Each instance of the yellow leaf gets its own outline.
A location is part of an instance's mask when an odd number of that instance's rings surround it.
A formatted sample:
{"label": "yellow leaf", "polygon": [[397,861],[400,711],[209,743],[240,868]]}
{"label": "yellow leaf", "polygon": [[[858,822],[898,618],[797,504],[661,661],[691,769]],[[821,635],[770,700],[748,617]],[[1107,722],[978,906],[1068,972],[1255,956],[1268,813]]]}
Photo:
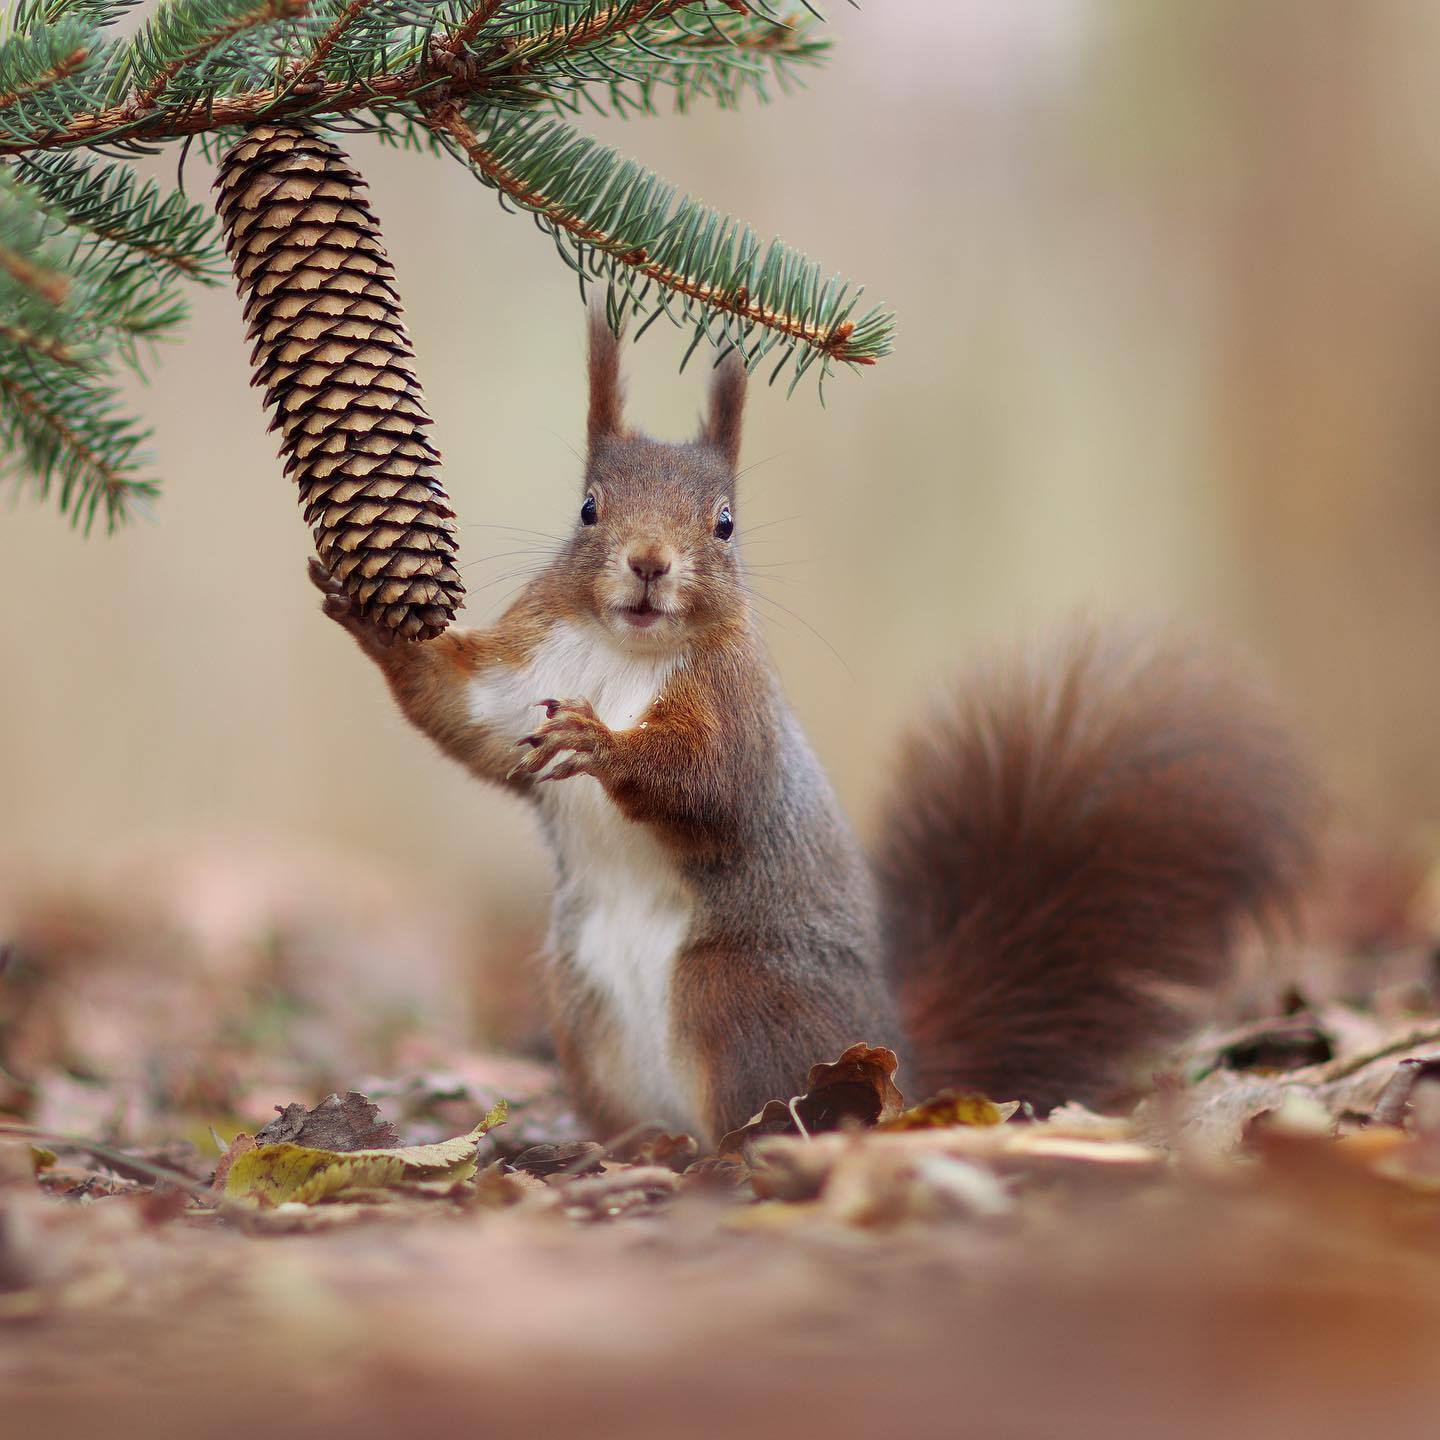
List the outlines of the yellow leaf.
{"label": "yellow leaf", "polygon": [[460,1181],[475,1175],[478,1142],[488,1131],[504,1121],[508,1108],[501,1100],[469,1134],[436,1144],[343,1152],[316,1149],[283,1142],[259,1146],[235,1158],[225,1182],[225,1195],[232,1200],[269,1206],[286,1203],[315,1204],[361,1191],[372,1192],[412,1186],[417,1182]]}
{"label": "yellow leaf", "polygon": [[1018,1110],[1020,1102],[995,1103],[983,1095],[943,1092],[931,1100],[903,1112],[893,1119],[880,1122],[876,1128],[883,1131],[901,1131],[959,1126],[987,1127],[1001,1124]]}

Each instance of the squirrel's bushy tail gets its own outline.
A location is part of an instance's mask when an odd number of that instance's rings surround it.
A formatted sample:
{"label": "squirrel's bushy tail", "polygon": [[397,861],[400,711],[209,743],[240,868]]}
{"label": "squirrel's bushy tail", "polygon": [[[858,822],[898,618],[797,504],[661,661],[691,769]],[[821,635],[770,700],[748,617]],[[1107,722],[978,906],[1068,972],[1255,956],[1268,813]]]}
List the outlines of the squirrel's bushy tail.
{"label": "squirrel's bushy tail", "polygon": [[1045,652],[971,676],[903,749],[895,799],[882,820],[883,849],[878,859],[890,951],[918,1071],[905,1088],[918,1099],[946,1086],[1030,1101],[1043,1110],[1068,1099],[1099,1103],[1123,1085],[1137,1061],[1187,1025],[1184,993],[1222,979],[1243,924],[1292,899],[1308,867],[1317,805],[1303,765],[1256,695],[1199,655],[1169,641],[1084,630]]}

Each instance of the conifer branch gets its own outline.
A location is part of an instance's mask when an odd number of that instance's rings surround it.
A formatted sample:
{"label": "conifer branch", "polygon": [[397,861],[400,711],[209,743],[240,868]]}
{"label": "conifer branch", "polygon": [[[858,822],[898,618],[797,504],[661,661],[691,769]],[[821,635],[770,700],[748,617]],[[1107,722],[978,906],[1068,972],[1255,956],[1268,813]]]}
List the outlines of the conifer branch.
{"label": "conifer branch", "polygon": [[[687,4],[690,0],[632,0],[628,3],[619,4],[564,33],[565,49],[573,50],[635,30],[642,24],[659,22],[668,19]],[[748,13],[748,8],[741,5],[741,13]]]}
{"label": "conifer branch", "polygon": [[311,78],[321,73],[335,47],[350,28],[371,5],[372,0],[349,0],[322,35],[309,55],[287,78],[287,87],[296,90],[303,90]]}
{"label": "conifer branch", "polygon": [[[634,110],[654,114],[658,96],[668,95],[676,111],[685,112],[698,100],[709,100],[725,108],[736,108],[748,91],[763,103],[769,99],[766,82],[773,78],[783,91],[799,85],[799,70],[823,63],[830,41],[815,34],[806,22],[756,24],[748,14],[740,22],[710,15],[700,31],[676,19],[642,35],[626,35],[604,55],[611,70],[607,85],[611,107],[618,113]],[[594,97],[582,88],[584,98],[594,103]]]}
{"label": "conifer branch", "polygon": [[53,307],[64,306],[70,292],[70,281],[65,275],[37,264],[15,249],[0,243],[0,271],[7,275],[19,285],[32,292]]}
{"label": "conifer branch", "polygon": [[329,82],[306,94],[293,91],[289,85],[268,86],[179,110],[137,116],[132,101],[77,115],[65,125],[24,140],[0,140],[0,156],[13,156],[112,142],[161,142],[229,128],[249,126],[262,118],[270,119],[313,113],[329,118],[342,118],[363,107],[385,108],[412,100],[423,88],[410,73],[404,73],[361,82]]}
{"label": "conifer branch", "polygon": [[[643,78],[625,71],[623,59],[606,58],[618,43],[634,41],[646,49],[629,52],[640,66],[681,37],[674,18],[697,0],[625,0],[615,5],[579,4],[579,15],[568,21],[553,19],[569,7],[559,2],[513,13],[505,4],[475,6],[467,19],[490,44],[463,65],[442,36],[401,69],[319,79],[345,33],[377,7],[377,0],[346,5],[317,44],[329,46],[316,64],[314,52],[289,76],[233,94],[214,94],[195,104],[162,106],[168,86],[217,47],[247,30],[313,10],[312,0],[262,0],[225,24],[191,37],[185,53],[176,55],[135,94],[71,116],[64,125],[9,139],[0,131],[0,157],[100,143],[155,143],[269,119],[346,117],[363,110],[383,111],[442,100],[500,100],[529,106],[596,79],[610,85]],[[651,78],[676,83],[684,70],[728,62],[730,49],[761,51],[801,63],[819,60],[825,46],[772,39],[771,31],[802,33],[749,7],[737,12],[727,4],[724,9],[753,23],[750,31],[723,27],[719,34],[669,66],[651,66]],[[132,69],[163,50],[157,22],[133,42]],[[647,30],[668,24],[668,31],[651,42]],[[574,68],[588,58],[596,63],[593,73]]]}
{"label": "conifer branch", "polygon": [[204,284],[215,284],[224,264],[216,243],[214,217],[206,206],[188,203],[178,191],[165,194],[153,179],[140,184],[134,172],[119,163],[95,168],[66,153],[26,156],[18,162],[18,176],[29,184],[56,225],[72,231],[72,253],[85,248],[103,251],[110,272],[140,261],[175,271],[184,278]]}
{"label": "conifer branch", "polygon": [[60,509],[88,534],[101,507],[112,530],[127,518],[130,500],[155,493],[153,485],[137,476],[135,466],[144,434],[113,414],[113,397],[84,377],[65,376],[58,368],[33,361],[26,384],[23,369],[13,364],[0,364],[0,438],[11,451],[6,467],[13,471],[22,456],[43,497],[58,479]]}
{"label": "conifer branch", "polygon": [[[482,181],[534,215],[552,235],[569,241],[568,263],[582,276],[609,282],[613,319],[624,309],[649,316],[641,330],[662,313],[695,327],[695,343],[707,336],[723,350],[735,349],[753,366],[778,346],[781,354],[772,381],[796,353],[796,380],[818,359],[825,375],[834,362],[869,366],[891,349],[894,322],[879,310],[851,319],[861,293],[835,280],[823,282],[819,267],[775,241],[763,249],[752,231],[680,194],[657,177],[554,121],[507,117],[483,136],[452,101],[425,108],[429,124],[457,148]],[[679,297],[680,314],[670,310],[669,296]],[[718,323],[719,336],[709,334],[712,320]],[[653,301],[647,281],[659,290]]]}
{"label": "conifer branch", "polygon": [[161,54],[166,47],[157,33],[167,18],[177,30],[192,29],[195,33],[187,37],[188,44],[155,72],[127,104],[134,112],[143,113],[154,109],[164,97],[177,77],[241,34],[274,21],[297,18],[305,12],[309,0],[261,0],[207,28],[190,17],[185,6],[176,4],[162,10],[149,36],[136,37],[134,54],[143,54],[147,48]]}
{"label": "conifer branch", "polygon": [[469,48],[506,0],[482,0],[470,8],[470,12],[461,23],[451,30],[434,47],[457,57]]}
{"label": "conifer branch", "polygon": [[[139,369],[145,342],[166,335],[183,315],[182,286],[214,281],[221,263],[211,212],[136,176],[124,156],[196,136],[208,155],[234,154],[237,131],[297,124],[302,137],[329,123],[457,158],[507,205],[527,210],[576,276],[581,292],[603,284],[612,325],[633,317],[637,334],[662,316],[692,332],[686,358],[703,343],[740,352],[747,366],[825,377],[838,365],[867,366],[890,350],[894,320],[880,308],[860,309],[861,291],[776,240],[764,245],[754,233],[566,124],[584,105],[621,114],[705,101],[728,107],[751,95],[763,101],[824,59],[828,43],[808,14],[783,15],[778,0],[158,0],[133,36],[105,30],[140,0],[11,0],[0,36],[0,382],[0,466],[25,464],[45,494],[58,477],[62,507],[87,524],[102,508],[113,526],[149,484],[138,475],[140,434],[102,378],[118,359]],[[99,164],[79,151],[119,153],[115,163]]]}
{"label": "conifer branch", "polygon": [[0,94],[0,110],[8,109],[79,72],[89,58],[90,52],[86,47],[77,47],[67,55],[63,56],[32,77],[16,84],[9,90]]}
{"label": "conifer branch", "polygon": [[78,367],[79,361],[62,342],[11,322],[0,322],[0,336],[15,345],[47,357],[63,365]]}
{"label": "conifer branch", "polygon": [[13,28],[18,32],[32,32],[68,20],[80,21],[91,27],[100,28],[112,25],[129,9],[134,8],[142,0],[15,0],[13,12]]}

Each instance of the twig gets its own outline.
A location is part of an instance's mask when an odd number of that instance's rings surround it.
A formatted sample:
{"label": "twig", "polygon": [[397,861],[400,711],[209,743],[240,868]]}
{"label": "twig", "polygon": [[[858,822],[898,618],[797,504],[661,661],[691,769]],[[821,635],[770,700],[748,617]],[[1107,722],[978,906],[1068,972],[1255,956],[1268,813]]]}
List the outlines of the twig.
{"label": "twig", "polygon": [[643,24],[665,20],[693,0],[652,0],[651,4],[631,9],[622,5],[615,6],[585,25],[576,27],[573,33],[572,48],[619,36]]}
{"label": "twig", "polygon": [[89,58],[89,50],[83,46],[60,60],[29,82],[18,86],[13,90],[0,95],[0,110],[8,109],[22,100],[47,88],[79,70]]}
{"label": "twig", "polygon": [[590,226],[541,192],[531,189],[484,147],[484,143],[452,100],[436,104],[420,103],[431,130],[448,135],[483,176],[516,203],[543,216],[546,221],[666,289],[723,312],[779,332],[836,360],[865,365],[876,363],[872,356],[850,354],[847,346],[856,326],[848,320],[826,332],[798,318],[756,303],[743,287],[733,291],[705,284],[651,260],[644,248],[628,247],[605,231]]}
{"label": "twig", "polygon": [[78,1150],[116,1165],[132,1168],[184,1191],[212,1206],[216,1206],[217,1198],[208,1187],[170,1168],[89,1139],[48,1131],[22,1124],[0,1121],[0,1136],[13,1136],[49,1146]]}
{"label": "twig", "polygon": [[118,497],[122,495],[127,487],[127,481],[107,464],[55,411],[44,405],[27,389],[16,381],[12,376],[0,371],[0,389],[9,394],[22,412],[53,430],[73,452],[79,456],[96,478],[104,496],[108,510],[114,511]]}
{"label": "twig", "polygon": [[[171,110],[155,109],[164,87],[193,55],[170,67],[138,96],[76,117],[66,126],[21,139],[0,141],[0,157],[75,147],[102,141],[163,141],[268,119],[281,119],[312,112],[328,118],[363,109],[381,110],[409,103],[476,96],[503,80],[523,77],[529,56],[560,43],[558,54],[568,54],[615,38],[647,22],[664,19],[689,0],[656,0],[654,6],[625,12],[619,7],[578,30],[557,26],[493,58],[507,63],[492,69],[482,66],[456,67],[428,57],[387,75],[313,83],[314,69],[309,65],[274,85]],[[265,8],[278,14],[301,13],[309,0],[269,0]],[[319,42],[332,48],[342,32],[337,21]]]}
{"label": "twig", "polygon": [[349,4],[331,24],[302,65],[287,78],[287,88],[294,89],[301,87],[320,71],[335,45],[354,21],[370,4],[372,0],[350,0]]}
{"label": "twig", "polygon": [[505,0],[482,0],[472,10],[463,23],[436,43],[435,48],[456,57],[466,49]]}
{"label": "twig", "polygon": [[1342,1061],[1333,1062],[1320,1073],[1319,1083],[1329,1083],[1346,1078],[1374,1062],[1412,1049],[1420,1045],[1440,1042],[1440,1026],[1428,1026],[1415,1031],[1374,1051]]}
{"label": "twig", "polygon": [[36,333],[22,326],[0,320],[0,334],[13,343],[45,355],[60,364],[77,368],[83,368],[69,349],[60,341]]}
{"label": "twig", "polygon": [[81,115],[65,127],[24,140],[0,143],[0,155],[22,154],[80,146],[102,140],[132,140],[163,141],[232,126],[248,125],[262,118],[286,117],[305,110],[320,109],[327,115],[339,115],[365,107],[381,108],[411,100],[424,85],[439,83],[433,78],[418,79],[416,66],[391,76],[379,76],[362,83],[332,82],[311,93],[295,94],[287,87],[268,87],[177,111],[137,116],[129,102]]}
{"label": "twig", "polygon": [[56,308],[65,304],[69,294],[69,281],[64,275],[36,264],[16,251],[0,245],[0,269],[9,274],[17,283],[39,295]]}
{"label": "twig", "polygon": [[308,8],[309,0],[263,0],[254,9],[236,17],[203,37],[197,44],[164,67],[128,104],[136,111],[143,112],[154,108],[178,74],[233,37],[268,21],[298,17]]}

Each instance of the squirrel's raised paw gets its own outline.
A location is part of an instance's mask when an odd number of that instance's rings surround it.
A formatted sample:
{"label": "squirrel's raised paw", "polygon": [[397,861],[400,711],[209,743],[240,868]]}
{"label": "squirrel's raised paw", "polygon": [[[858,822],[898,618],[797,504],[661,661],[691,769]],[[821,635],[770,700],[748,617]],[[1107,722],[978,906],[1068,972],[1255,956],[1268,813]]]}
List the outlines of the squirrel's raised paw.
{"label": "squirrel's raised paw", "polygon": [[597,775],[612,753],[614,744],[613,732],[596,716],[591,703],[584,699],[550,700],[536,702],[545,712],[546,718],[533,733],[520,738],[516,748],[529,751],[510,770],[506,779],[533,777],[540,781],[562,780],[580,774]]}
{"label": "squirrel's raised paw", "polygon": [[394,641],[394,633],[363,616],[358,605],[346,591],[343,582],[331,574],[316,556],[308,560],[307,572],[312,583],[321,592],[323,613],[346,629],[366,650],[390,647]]}

